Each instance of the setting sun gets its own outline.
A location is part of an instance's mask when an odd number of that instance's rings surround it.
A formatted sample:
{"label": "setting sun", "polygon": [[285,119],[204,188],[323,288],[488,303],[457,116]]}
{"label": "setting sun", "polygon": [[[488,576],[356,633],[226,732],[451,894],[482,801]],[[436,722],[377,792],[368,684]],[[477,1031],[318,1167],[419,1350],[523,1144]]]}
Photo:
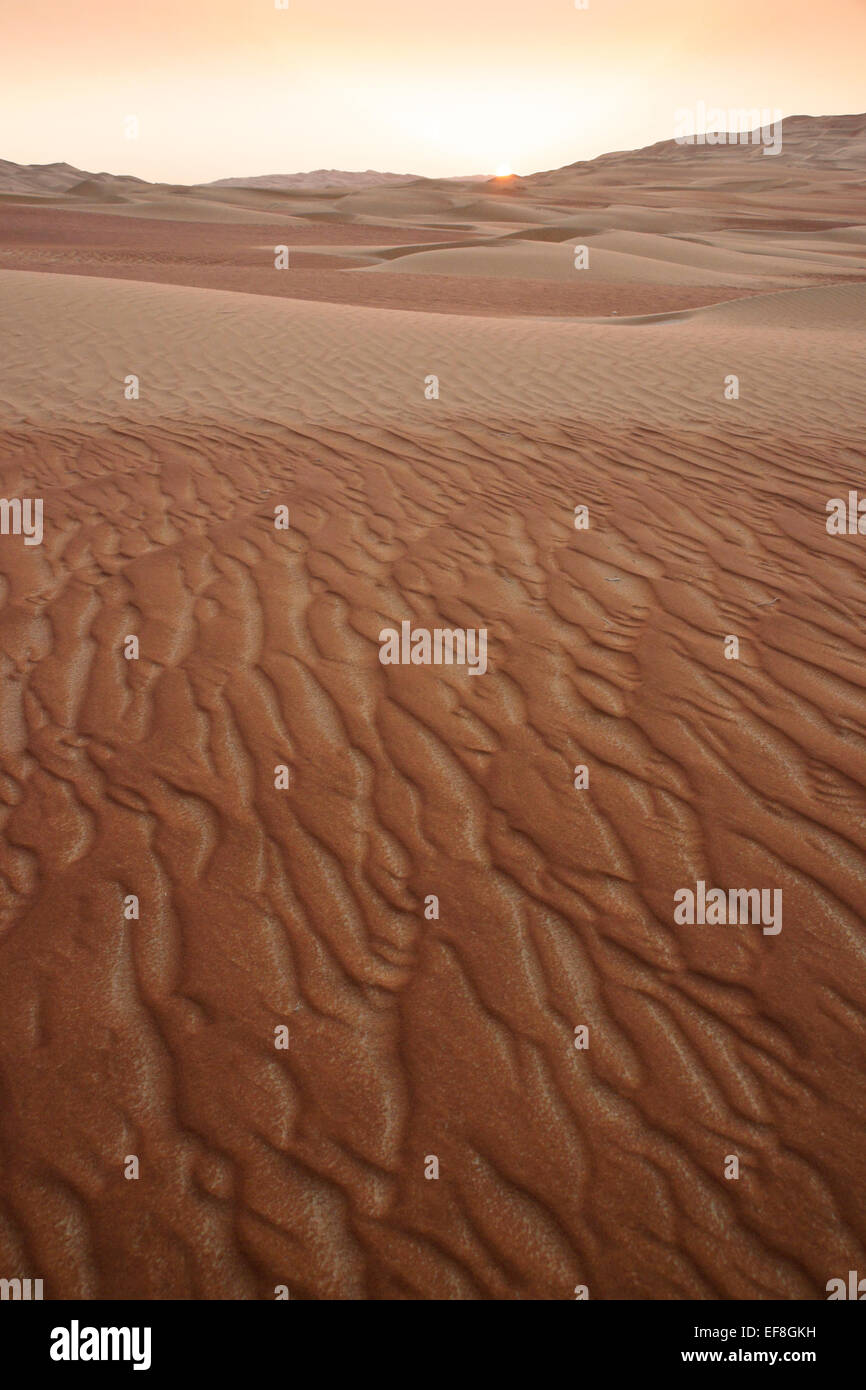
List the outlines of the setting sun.
{"label": "setting sun", "polygon": [[496,178],[504,178],[512,176],[512,171],[509,165],[505,164],[501,164],[497,167],[496,174]]}

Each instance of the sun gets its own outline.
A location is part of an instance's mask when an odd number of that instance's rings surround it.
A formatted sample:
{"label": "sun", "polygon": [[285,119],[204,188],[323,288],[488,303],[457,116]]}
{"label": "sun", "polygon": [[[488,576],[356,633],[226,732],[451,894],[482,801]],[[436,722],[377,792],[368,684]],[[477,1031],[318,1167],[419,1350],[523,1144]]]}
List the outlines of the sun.
{"label": "sun", "polygon": [[512,176],[512,172],[511,167],[507,164],[503,163],[497,166],[496,175],[497,178],[506,178]]}

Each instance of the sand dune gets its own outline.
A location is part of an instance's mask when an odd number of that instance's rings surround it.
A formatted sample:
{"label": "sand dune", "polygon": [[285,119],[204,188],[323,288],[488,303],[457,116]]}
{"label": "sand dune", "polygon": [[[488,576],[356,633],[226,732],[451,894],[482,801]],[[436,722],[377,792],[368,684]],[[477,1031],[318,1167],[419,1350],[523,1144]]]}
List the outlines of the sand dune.
{"label": "sand dune", "polygon": [[[322,199],[323,222],[285,214],[280,236],[299,254],[346,264],[276,274],[257,191],[219,189],[184,220],[182,192],[131,197],[124,213],[67,207],[76,194],[5,207],[0,267],[0,492],[44,501],[43,544],[0,536],[0,978],[3,1139],[0,1269],[35,1269],[49,1298],[269,1299],[285,1283],[294,1299],[571,1299],[581,1283],[594,1299],[818,1299],[838,1273],[865,1266],[863,1200],[866,818],[866,548],[863,536],[827,534],[826,500],[866,486],[866,295],[862,210],[816,231],[809,199],[794,218],[767,204],[732,225],[692,194],[645,218],[611,175],[607,210],[525,219],[566,239],[515,236],[487,212],[431,237],[423,217],[471,194],[401,188]],[[379,632],[399,623],[488,630],[489,670],[380,664]],[[784,891],[784,928],[676,924],[674,892],[698,882]],[[591,312],[603,289],[552,278],[582,234],[610,276],[627,265],[617,318]],[[830,135],[802,128],[803,168],[841,178]],[[387,305],[315,302],[326,292],[391,295]],[[726,281],[727,302],[713,303],[709,275]],[[394,225],[359,220],[389,206]]]}
{"label": "sand dune", "polygon": [[[76,195],[48,208],[38,200],[7,206],[0,228],[0,268],[137,280],[375,307],[501,317],[524,315],[566,317],[637,316],[678,311],[767,290],[858,279],[866,266],[856,227],[836,229],[851,236],[725,230],[720,227],[660,234],[627,227],[629,209],[610,209],[591,229],[567,218],[545,225],[461,221],[447,216],[439,222],[421,213],[413,220],[373,216],[340,211],[340,198],[306,199],[284,192],[241,189],[224,191],[237,202],[221,203],[215,190],[162,192],[124,202],[80,202]],[[290,248],[290,270],[275,273],[275,248],[280,243]],[[589,266],[575,269],[574,246],[590,248]],[[360,269],[390,273],[353,274]]]}
{"label": "sand dune", "polygon": [[[0,400],[9,421],[67,419],[82,411],[90,421],[156,420],[195,411],[198,418],[292,420],[296,416],[365,421],[468,419],[645,420],[662,427],[690,421],[711,429],[736,423],[762,429],[833,424],[842,397],[852,429],[866,420],[866,384],[862,373],[866,331],[866,285],[845,285],[780,292],[666,316],[620,321],[514,320],[510,323],[372,310],[177,287],[24,272],[1,272]],[[142,380],[140,400],[125,401],[122,382],[131,371]],[[741,399],[727,402],[723,383],[731,370],[740,377]],[[35,353],[54,383],[50,395],[31,371]],[[425,380],[432,373],[439,378],[440,399],[425,399]],[[815,360],[814,333],[820,333],[822,363]]]}
{"label": "sand dune", "polygon": [[[741,285],[756,275],[766,284],[792,283],[791,277],[839,270],[838,259],[832,254],[792,255],[754,255],[670,237],[623,231],[588,237],[582,242],[509,242],[492,245],[416,251],[406,248],[377,268],[389,272],[548,279],[575,282],[575,246],[584,245],[589,249],[588,265],[580,273],[586,280],[627,281],[644,284]],[[845,271],[852,276],[866,273],[866,254],[861,262],[852,259]]]}
{"label": "sand dune", "polygon": [[272,175],[219,179],[205,186],[212,188],[231,188],[297,190],[316,190],[353,189],[417,182],[420,176],[409,174],[397,174],[372,170],[363,171],[347,171],[331,169],[322,169],[291,175]]}

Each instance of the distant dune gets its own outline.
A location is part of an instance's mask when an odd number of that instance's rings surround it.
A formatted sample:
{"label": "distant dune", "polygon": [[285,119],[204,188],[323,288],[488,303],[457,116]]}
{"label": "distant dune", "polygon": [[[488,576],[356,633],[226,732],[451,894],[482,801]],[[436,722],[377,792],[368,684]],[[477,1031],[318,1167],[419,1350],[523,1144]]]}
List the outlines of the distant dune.
{"label": "distant dune", "polygon": [[[526,177],[450,179],[340,170],[219,180],[205,185],[152,184],[127,176],[87,173],[68,165],[0,167],[0,193],[6,200],[0,233],[0,266],[160,282],[275,296],[445,313],[595,317],[675,312],[733,297],[842,280],[858,282],[866,275],[866,116],[820,118],[797,117],[783,123],[781,153],[767,158],[759,145],[683,146],[670,141]],[[289,266],[276,274],[274,246],[288,246]]]}
{"label": "distant dune", "polygon": [[687,144],[671,139],[641,149],[614,153],[526,177],[514,191],[516,196],[590,203],[597,197],[619,194],[618,200],[645,204],[666,198],[706,209],[725,206],[734,216],[761,205],[766,219],[775,201],[780,212],[836,211],[850,206],[847,200],[862,191],[866,172],[866,115],[822,117],[796,116],[781,121],[781,149],[779,155],[766,155],[762,143]]}
{"label": "distant dune", "polygon": [[66,163],[55,163],[44,165],[23,165],[0,159],[0,192],[45,194],[62,193],[85,179],[93,176]]}
{"label": "distant dune", "polygon": [[289,174],[226,177],[203,184],[183,185],[153,184],[127,175],[97,174],[67,164],[21,165],[0,159],[0,193],[55,194],[93,185],[128,193],[173,189],[175,193],[212,190],[247,190],[318,193],[329,190],[352,192],[409,185],[450,190],[455,184],[480,185],[486,194],[523,200],[578,191],[591,198],[594,183],[609,189],[634,183],[652,188],[654,181],[676,176],[679,185],[707,191],[726,189],[728,179],[741,180],[744,194],[794,187],[807,196],[821,188],[846,188],[866,173],[866,114],[838,116],[791,116],[781,122],[783,156],[766,157],[760,143],[682,144],[671,138],[639,149],[607,153],[596,158],[529,175],[495,178],[485,175],[432,179],[416,174],[325,169]]}
{"label": "distant dune", "polygon": [[[728,141],[711,145],[681,143],[673,138],[630,151],[610,152],[588,161],[581,161],[549,171],[528,176],[523,182],[529,187],[549,178],[571,174],[601,174],[615,182],[617,174],[632,168],[656,164],[693,165],[710,151],[713,158],[742,169],[744,161],[759,162],[764,176],[775,177],[767,162],[780,156],[764,156],[762,144],[754,139],[754,132],[746,132],[750,137],[747,142],[738,131],[736,144]],[[784,118],[780,123],[786,164],[843,170],[863,170],[866,166],[866,114],[836,116],[793,116]]]}
{"label": "distant dune", "polygon": [[398,174],[368,170],[364,172],[320,169],[315,171],[290,175],[269,175],[252,177],[226,178],[210,182],[203,186],[212,188],[237,187],[288,190],[313,190],[335,188],[358,189],[390,184],[397,184],[417,181],[420,176],[409,174]]}

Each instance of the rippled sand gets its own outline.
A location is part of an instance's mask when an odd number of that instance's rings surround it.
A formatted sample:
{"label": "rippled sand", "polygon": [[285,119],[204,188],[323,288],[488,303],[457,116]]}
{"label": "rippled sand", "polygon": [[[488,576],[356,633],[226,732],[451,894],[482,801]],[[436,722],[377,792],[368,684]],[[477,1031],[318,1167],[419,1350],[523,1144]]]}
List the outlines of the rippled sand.
{"label": "rippled sand", "polygon": [[[593,1299],[825,1298],[826,1280],[864,1266],[866,762],[866,535],[827,535],[826,500],[866,486],[866,284],[773,285],[723,304],[670,301],[660,318],[641,318],[640,284],[618,319],[540,317],[534,289],[514,316],[445,313],[449,299],[397,308],[325,303],[179,279],[33,266],[0,271],[0,491],[44,500],[44,544],[0,537],[2,844],[0,848],[0,1271],[44,1278],[46,1298],[273,1298],[277,1285],[304,1299],[570,1299],[581,1284]],[[489,670],[380,665],[378,633],[401,623],[487,629]],[[674,925],[674,892],[696,883],[784,890],[784,929]],[[410,275],[328,270],[395,287]],[[574,529],[576,505],[589,507],[589,530]],[[739,376],[739,400],[723,396],[728,374]]]}

